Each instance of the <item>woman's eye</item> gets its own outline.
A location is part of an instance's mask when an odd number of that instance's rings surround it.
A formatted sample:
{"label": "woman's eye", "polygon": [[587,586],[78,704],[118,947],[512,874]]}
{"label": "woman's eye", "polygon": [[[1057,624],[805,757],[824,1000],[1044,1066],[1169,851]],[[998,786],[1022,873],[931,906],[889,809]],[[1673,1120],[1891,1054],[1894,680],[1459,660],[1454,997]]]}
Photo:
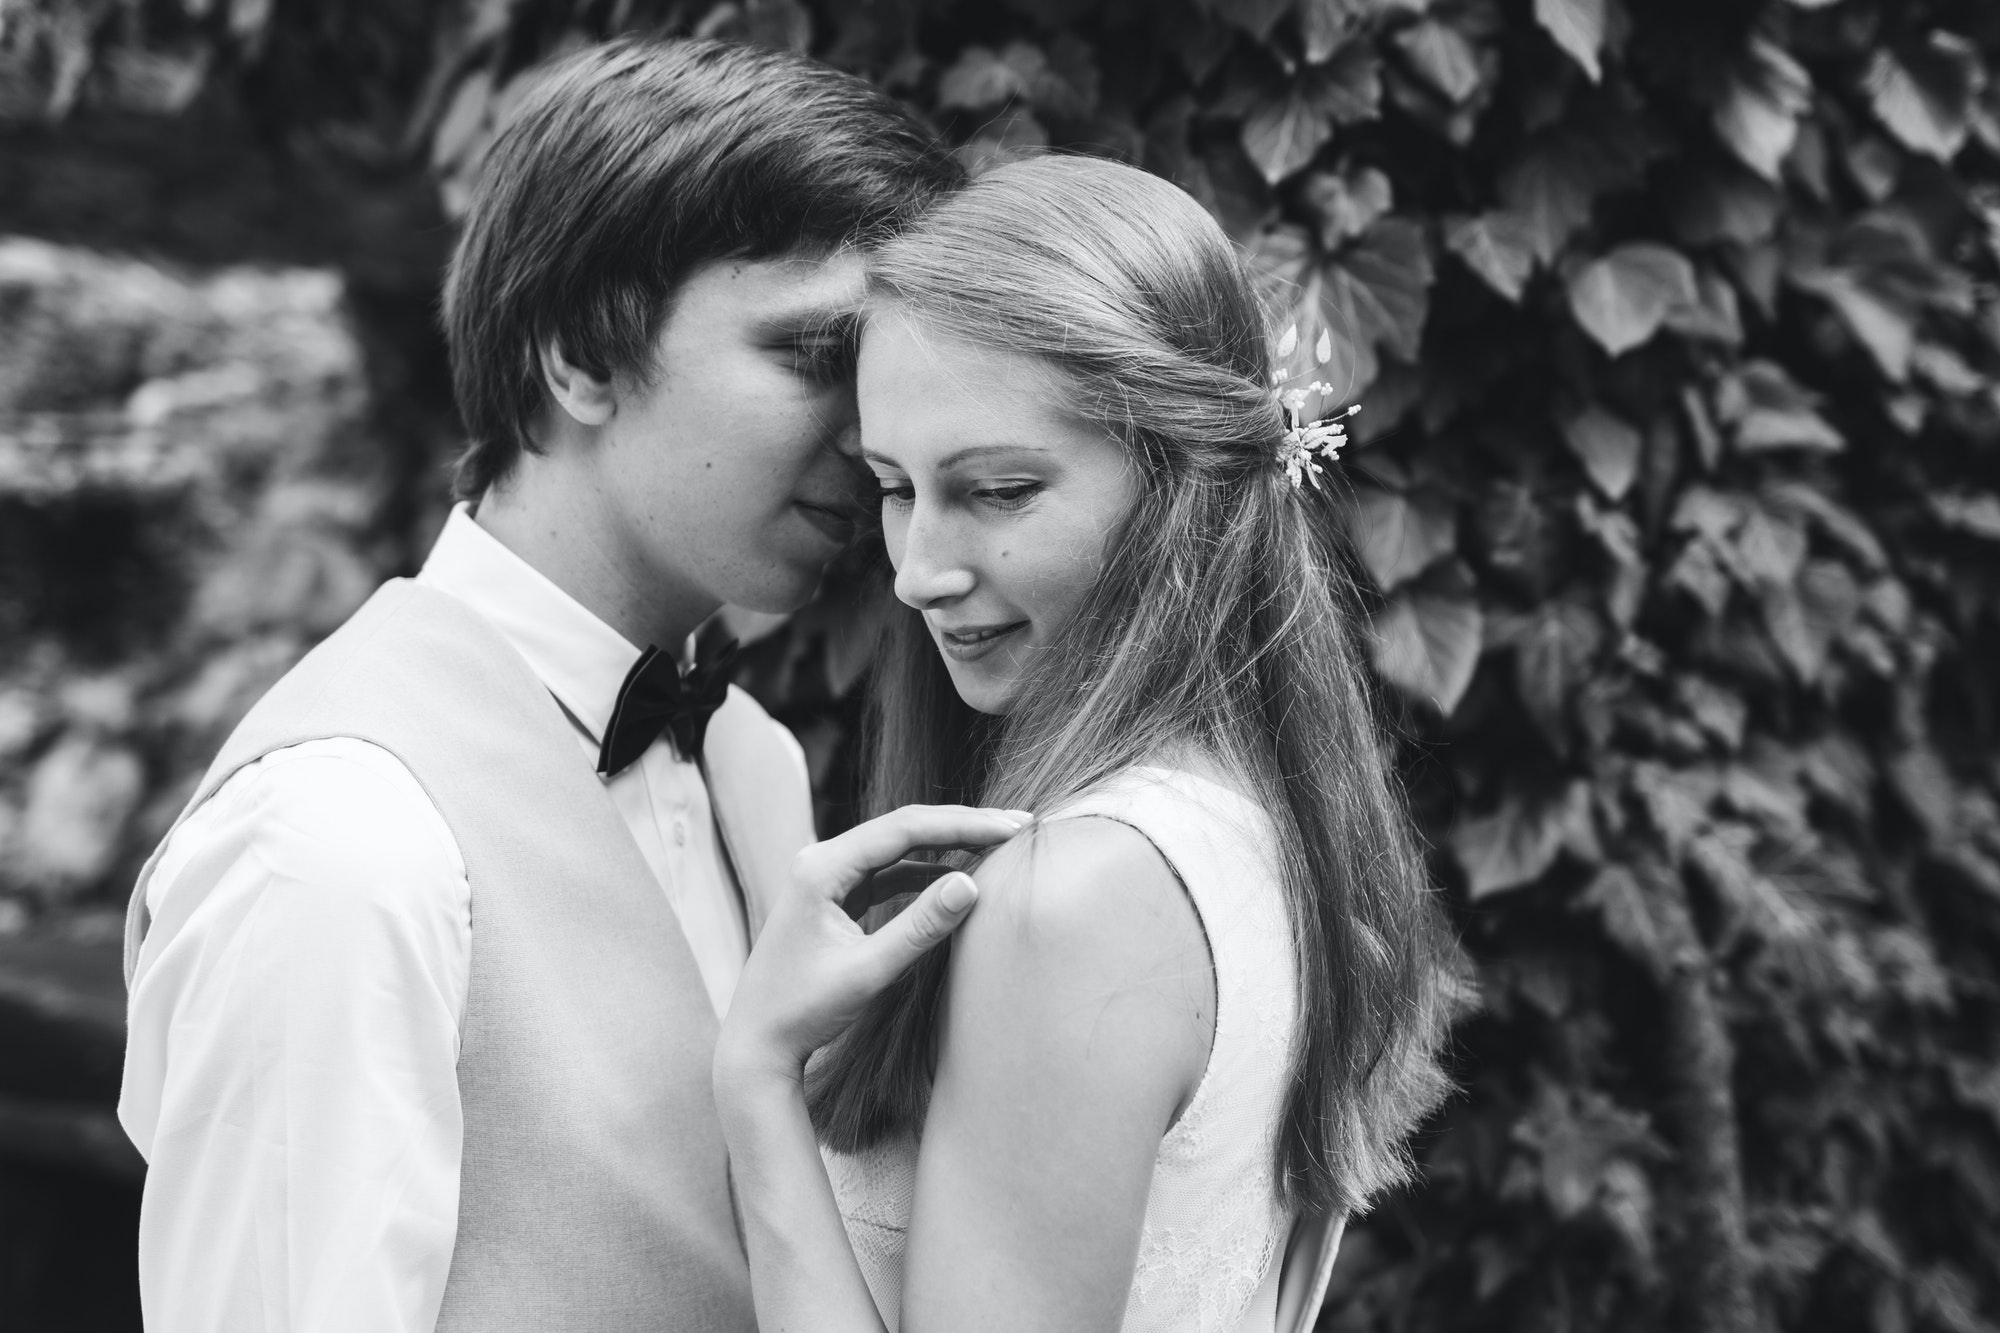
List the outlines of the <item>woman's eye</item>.
{"label": "woman's eye", "polygon": [[906,482],[895,482],[884,480],[879,483],[880,487],[880,498],[885,505],[906,506],[914,502],[914,488]]}
{"label": "woman's eye", "polygon": [[1025,481],[981,488],[974,492],[979,498],[1006,508],[1018,507],[1033,497],[1043,487],[1039,481]]}

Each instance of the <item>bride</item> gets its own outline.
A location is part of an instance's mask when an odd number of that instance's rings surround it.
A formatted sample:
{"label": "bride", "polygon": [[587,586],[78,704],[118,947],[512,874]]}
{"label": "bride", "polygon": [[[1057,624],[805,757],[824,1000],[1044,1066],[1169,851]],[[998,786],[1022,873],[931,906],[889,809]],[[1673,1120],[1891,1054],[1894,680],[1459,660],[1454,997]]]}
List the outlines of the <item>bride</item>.
{"label": "bride", "polygon": [[[740,983],[715,1053],[715,1091],[732,1159],[761,1330],[1251,1330],[1278,1327],[1279,1271],[1295,1226],[1351,1213],[1409,1173],[1404,1139],[1447,1086],[1438,1064],[1456,959],[1393,783],[1354,651],[1351,597],[1317,475],[1339,433],[1273,389],[1273,349],[1243,261],[1212,219],[1178,188],[1135,169],[1088,158],[1041,157],[994,169],[877,254],[857,376],[864,456],[880,483],[883,534],[903,612],[881,668],[871,715],[873,807],[958,801],[1035,812],[1032,824],[905,910],[892,956],[842,911],[845,879],[803,858],[794,891],[773,911]],[[891,979],[963,918],[962,931]]]}

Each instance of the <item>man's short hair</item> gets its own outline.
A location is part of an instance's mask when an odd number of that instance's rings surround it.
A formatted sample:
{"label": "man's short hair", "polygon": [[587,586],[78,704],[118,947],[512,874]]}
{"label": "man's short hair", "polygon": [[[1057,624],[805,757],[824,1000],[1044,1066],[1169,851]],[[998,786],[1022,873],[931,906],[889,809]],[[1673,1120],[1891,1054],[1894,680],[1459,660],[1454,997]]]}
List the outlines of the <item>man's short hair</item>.
{"label": "man's short hair", "polygon": [[442,306],[457,399],[470,441],[458,464],[457,490],[471,499],[508,474],[524,449],[534,451],[531,427],[547,400],[538,350],[552,340],[569,361],[596,376],[650,372],[652,346],[677,288],[699,264],[725,258],[767,259],[794,253],[826,254],[888,235],[961,179],[960,168],[925,127],[893,99],[859,78],[788,52],[705,40],[622,39],[573,53],[543,71],[504,124],[487,156],[446,279]]}

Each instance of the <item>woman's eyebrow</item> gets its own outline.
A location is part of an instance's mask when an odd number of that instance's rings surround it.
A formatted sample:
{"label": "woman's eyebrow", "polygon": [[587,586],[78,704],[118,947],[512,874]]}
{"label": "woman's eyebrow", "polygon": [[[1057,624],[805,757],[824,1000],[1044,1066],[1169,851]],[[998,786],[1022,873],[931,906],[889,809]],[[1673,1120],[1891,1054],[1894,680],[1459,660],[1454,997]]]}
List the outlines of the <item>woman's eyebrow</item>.
{"label": "woman's eyebrow", "polygon": [[[1052,451],[1044,447],[1024,444],[1006,444],[997,443],[971,446],[957,450],[937,462],[936,467],[941,471],[970,460],[993,455],[1047,454]],[[888,456],[864,447],[860,454],[864,460],[900,469],[903,465]]]}

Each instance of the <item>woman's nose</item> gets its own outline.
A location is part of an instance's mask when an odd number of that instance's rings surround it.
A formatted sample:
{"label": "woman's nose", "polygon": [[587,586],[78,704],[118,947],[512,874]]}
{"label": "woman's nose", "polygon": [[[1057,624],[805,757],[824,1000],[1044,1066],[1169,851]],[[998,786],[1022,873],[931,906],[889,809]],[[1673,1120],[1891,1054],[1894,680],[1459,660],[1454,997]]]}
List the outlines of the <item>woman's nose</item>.
{"label": "woman's nose", "polygon": [[950,522],[918,501],[900,526],[900,533],[885,525],[885,535],[895,573],[894,590],[899,600],[916,609],[923,610],[970,594],[977,580],[969,562],[953,536]]}

